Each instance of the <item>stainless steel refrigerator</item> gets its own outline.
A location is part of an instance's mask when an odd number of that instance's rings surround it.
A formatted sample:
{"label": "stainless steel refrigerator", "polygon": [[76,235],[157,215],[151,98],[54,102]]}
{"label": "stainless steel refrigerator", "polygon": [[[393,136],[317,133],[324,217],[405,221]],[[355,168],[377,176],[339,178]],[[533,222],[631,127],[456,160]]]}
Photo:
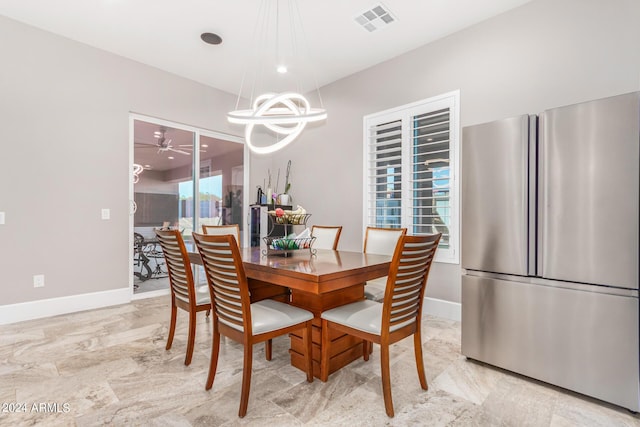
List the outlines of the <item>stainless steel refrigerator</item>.
{"label": "stainless steel refrigerator", "polygon": [[639,300],[639,226],[640,92],[547,110],[537,115],[526,115],[463,128],[462,141],[462,352],[465,356],[637,411],[640,407]]}

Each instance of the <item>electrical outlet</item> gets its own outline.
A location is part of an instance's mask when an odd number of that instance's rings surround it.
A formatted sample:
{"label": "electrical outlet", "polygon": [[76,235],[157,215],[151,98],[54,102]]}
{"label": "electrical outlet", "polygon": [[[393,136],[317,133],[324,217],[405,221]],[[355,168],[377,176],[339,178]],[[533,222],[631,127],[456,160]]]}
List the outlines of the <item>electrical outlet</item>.
{"label": "electrical outlet", "polygon": [[5,223],[5,212],[0,212],[0,225],[6,224]]}
{"label": "electrical outlet", "polygon": [[110,209],[106,208],[103,208],[101,211],[101,216],[102,220],[109,220],[110,218]]}
{"label": "electrical outlet", "polygon": [[44,287],[45,283],[45,276],[43,275],[34,275],[33,278],[33,284],[34,288]]}

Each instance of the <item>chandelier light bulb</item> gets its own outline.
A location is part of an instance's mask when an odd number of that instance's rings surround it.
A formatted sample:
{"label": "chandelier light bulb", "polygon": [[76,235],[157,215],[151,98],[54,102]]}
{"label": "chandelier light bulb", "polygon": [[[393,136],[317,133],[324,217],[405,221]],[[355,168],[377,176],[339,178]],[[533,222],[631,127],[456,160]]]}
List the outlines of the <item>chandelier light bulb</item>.
{"label": "chandelier light bulb", "polygon": [[283,74],[287,73],[288,70],[286,66],[285,65],[281,65],[277,67],[277,72],[281,74]]}

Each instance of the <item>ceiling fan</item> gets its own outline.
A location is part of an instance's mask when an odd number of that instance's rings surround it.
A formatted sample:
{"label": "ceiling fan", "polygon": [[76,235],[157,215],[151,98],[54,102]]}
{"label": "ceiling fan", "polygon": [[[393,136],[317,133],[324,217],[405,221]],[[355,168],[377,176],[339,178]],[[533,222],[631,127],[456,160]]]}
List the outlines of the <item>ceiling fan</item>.
{"label": "ceiling fan", "polygon": [[170,151],[178,153],[185,155],[191,155],[191,153],[187,151],[180,149],[174,148],[171,144],[172,140],[166,138],[166,134],[167,128],[161,127],[159,131],[154,133],[154,137],[158,139],[156,145],[151,145],[139,143],[136,143],[139,148],[158,148],[158,153]]}

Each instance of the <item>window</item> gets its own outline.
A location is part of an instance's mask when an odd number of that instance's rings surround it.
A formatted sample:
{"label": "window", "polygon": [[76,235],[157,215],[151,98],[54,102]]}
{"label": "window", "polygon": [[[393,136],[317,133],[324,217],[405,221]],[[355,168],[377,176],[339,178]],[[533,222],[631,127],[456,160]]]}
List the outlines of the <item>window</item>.
{"label": "window", "polygon": [[[199,192],[199,225],[216,225],[221,224],[222,196],[222,175],[221,171],[216,171],[215,175],[209,176],[209,170],[202,167],[200,169]],[[194,202],[194,185],[193,180],[183,181],[178,183],[179,205],[179,216],[180,228],[186,236],[191,235],[193,231],[199,230],[193,230]]]}
{"label": "window", "polygon": [[459,113],[459,92],[455,91],[444,95],[428,99],[364,117],[364,159],[365,187],[364,226],[391,227],[407,227],[408,233],[417,235],[441,232],[442,236],[436,258],[438,262],[459,263],[458,179]]}

